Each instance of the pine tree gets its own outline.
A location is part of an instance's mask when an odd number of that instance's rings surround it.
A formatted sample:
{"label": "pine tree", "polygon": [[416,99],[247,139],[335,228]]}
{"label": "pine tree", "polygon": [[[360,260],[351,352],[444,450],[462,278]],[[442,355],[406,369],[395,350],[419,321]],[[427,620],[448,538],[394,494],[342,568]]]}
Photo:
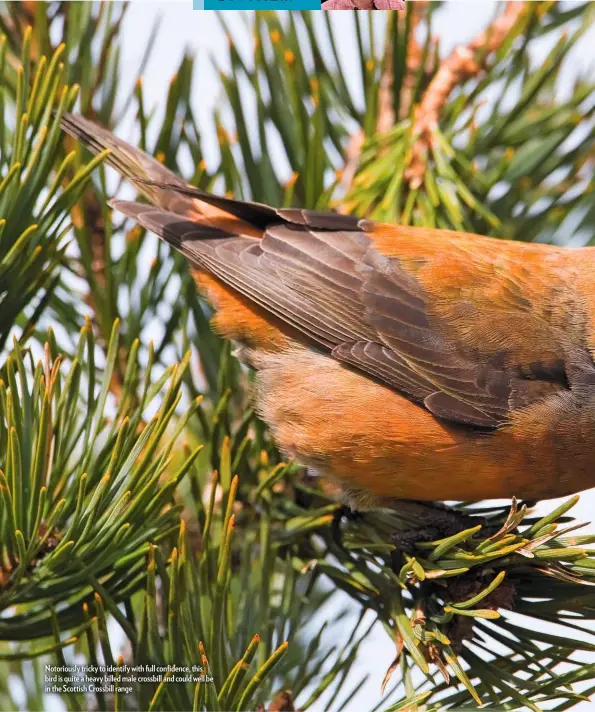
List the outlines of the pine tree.
{"label": "pine tree", "polygon": [[[168,88],[165,117],[160,127],[143,100],[142,71],[152,49],[149,41],[133,87],[124,86],[120,77],[121,30],[126,4],[6,2],[0,8],[0,672],[0,708],[37,710],[46,709],[58,669],[77,664],[112,666],[115,681],[131,692],[61,693],[62,703],[70,710],[344,710],[365,681],[358,669],[359,644],[382,626],[395,642],[395,659],[374,661],[383,682],[377,710],[512,709],[569,708],[595,691],[595,666],[580,659],[595,649],[589,629],[595,606],[595,537],[574,532],[581,527],[568,515],[577,497],[543,517],[535,516],[530,503],[457,505],[465,529],[445,539],[417,542],[414,556],[397,550],[394,537],[446,515],[439,505],[347,516],[331,486],[284,462],[266,428],[250,408],[250,374],[209,327],[210,308],[198,297],[183,260],[154,238],[112,213],[106,202],[118,188],[101,162],[60,133],[59,115],[72,107],[116,130],[125,111],[134,106],[139,145],[197,186],[264,202],[327,209],[409,224],[443,227],[528,241],[586,244],[595,224],[593,181],[595,86],[592,77],[578,78],[562,100],[556,88],[569,53],[595,18],[595,4],[542,2],[504,3],[483,33],[445,57],[439,48],[441,3],[417,2],[376,20],[362,11],[351,16],[365,102],[360,102],[340,62],[340,37],[329,13],[255,13],[245,28],[255,38],[251,57],[242,56],[228,31],[231,73],[217,69],[231,124],[214,112],[221,159],[215,171],[207,171],[190,91],[196,58],[187,52]],[[198,681],[176,682],[172,668],[153,682],[127,683],[131,667],[187,666]],[[292,178],[280,177],[270,137],[277,133]],[[245,115],[239,90],[252,92],[258,117],[255,131]],[[534,45],[550,40],[551,52],[538,67],[531,59]],[[329,611],[327,623],[315,632],[307,624],[319,610]],[[191,154],[194,174],[184,172],[183,154]],[[384,40],[379,43],[374,22],[383,22]],[[345,644],[333,643],[351,625]]]}

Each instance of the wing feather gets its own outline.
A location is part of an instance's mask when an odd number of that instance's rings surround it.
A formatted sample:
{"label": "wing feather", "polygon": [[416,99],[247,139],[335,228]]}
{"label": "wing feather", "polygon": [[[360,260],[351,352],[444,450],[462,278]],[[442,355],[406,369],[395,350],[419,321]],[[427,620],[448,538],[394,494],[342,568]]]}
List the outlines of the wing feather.
{"label": "wing feather", "polygon": [[539,380],[540,364],[526,364],[524,371],[507,367],[504,352],[479,359],[447,337],[448,323],[433,312],[431,298],[415,278],[395,260],[379,255],[364,234],[353,230],[332,230],[332,216],[310,218],[317,226],[314,230],[308,225],[308,211],[285,212],[285,220],[297,215],[299,223],[277,223],[266,229],[261,239],[236,235],[148,205],[116,201],[113,206],[163,237],[195,264],[211,272],[225,283],[306,336],[317,347],[329,351],[336,358],[399,390],[441,418],[474,427],[493,428],[507,421],[511,406],[517,403],[527,404],[563,387],[546,368],[548,387]]}
{"label": "wing feather", "polygon": [[506,422],[512,408],[523,407],[565,389],[578,387],[592,375],[593,363],[588,348],[588,313],[563,281],[573,279],[566,252],[542,245],[507,243],[449,231],[382,225],[348,216],[296,208],[275,209],[270,206],[212,195],[189,185],[148,154],[115,137],[111,132],[80,116],[67,113],[61,116],[62,127],[96,153],[109,149],[108,162],[154,205],[117,201],[113,205],[175,246],[193,263],[213,273],[221,281],[305,335],[315,347],[403,392],[439,417],[458,423],[491,428]]}

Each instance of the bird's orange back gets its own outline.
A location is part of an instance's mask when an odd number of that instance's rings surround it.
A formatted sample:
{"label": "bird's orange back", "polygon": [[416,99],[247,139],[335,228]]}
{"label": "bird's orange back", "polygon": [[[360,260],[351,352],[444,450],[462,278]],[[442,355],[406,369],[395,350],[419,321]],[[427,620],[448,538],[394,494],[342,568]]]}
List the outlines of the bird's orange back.
{"label": "bird's orange back", "polygon": [[564,344],[570,340],[578,345],[590,338],[585,322],[589,310],[587,296],[576,290],[577,281],[589,262],[595,266],[595,256],[591,249],[575,251],[553,246],[495,239],[463,233],[422,228],[383,225],[371,232],[375,246],[384,254],[394,257],[417,279],[432,298],[432,310],[447,323],[452,339],[458,341],[482,359],[504,350],[511,362],[519,365],[542,361],[552,365],[563,356]]}

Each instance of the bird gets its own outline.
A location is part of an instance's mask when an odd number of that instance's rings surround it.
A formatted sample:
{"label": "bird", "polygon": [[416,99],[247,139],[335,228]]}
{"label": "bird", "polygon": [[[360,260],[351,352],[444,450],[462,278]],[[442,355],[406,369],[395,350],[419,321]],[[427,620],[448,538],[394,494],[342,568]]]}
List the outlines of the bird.
{"label": "bird", "polygon": [[164,240],[187,259],[196,287],[214,308],[213,329],[237,343],[240,359],[256,370],[254,402],[284,455],[339,484],[350,507],[363,510],[397,501],[474,501],[505,498],[536,500],[564,496],[595,486],[595,248],[570,248],[502,239],[440,229],[389,224],[342,214],[290,207],[280,208],[211,194],[190,185],[151,156],[81,115],[66,113],[60,118],[63,129],[95,154],[110,149],[106,161],[136,188],[143,201],[112,200],[110,206]]}

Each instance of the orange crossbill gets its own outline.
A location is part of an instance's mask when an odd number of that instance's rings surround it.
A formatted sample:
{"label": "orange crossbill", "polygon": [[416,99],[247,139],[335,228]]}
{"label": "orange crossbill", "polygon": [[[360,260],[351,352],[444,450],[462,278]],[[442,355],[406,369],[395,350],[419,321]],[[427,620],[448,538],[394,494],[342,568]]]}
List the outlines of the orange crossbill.
{"label": "orange crossbill", "polygon": [[530,499],[557,497],[595,485],[595,248],[574,249],[493,239],[461,232],[378,223],[367,219],[302,209],[283,209],[216,196],[191,187],[156,160],[83,117],[65,114],[63,128],[95,153],[110,148],[107,162],[134,185],[148,203],[114,200],[112,206],[180,251],[187,259],[197,287],[215,308],[214,329],[239,343],[242,360],[258,370],[255,403],[284,454],[340,483],[356,505],[367,506],[393,499],[428,500],[474,500],[515,496]]}

